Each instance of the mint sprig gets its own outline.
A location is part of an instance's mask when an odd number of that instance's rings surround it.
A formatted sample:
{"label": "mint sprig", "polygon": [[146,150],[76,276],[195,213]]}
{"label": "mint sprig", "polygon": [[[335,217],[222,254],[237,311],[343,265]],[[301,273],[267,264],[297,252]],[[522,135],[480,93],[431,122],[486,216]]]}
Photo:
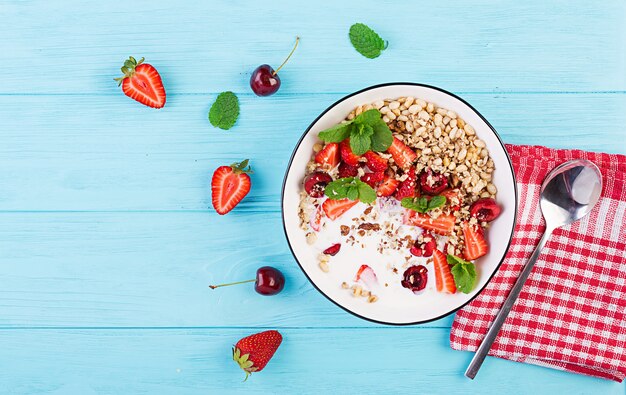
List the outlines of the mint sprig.
{"label": "mint sprig", "polygon": [[448,254],[447,259],[448,264],[452,265],[451,272],[453,276],[457,289],[462,292],[467,294],[471,292],[475,285],[477,277],[476,271],[474,263],[462,259],[454,255]]}
{"label": "mint sprig", "polygon": [[380,112],[375,109],[371,109],[360,114],[352,120],[334,126],[319,133],[319,138],[324,141],[338,143],[350,137],[350,147],[354,154],[361,155],[370,150],[381,152],[387,150],[394,140],[392,134],[386,123],[382,120]]}
{"label": "mint sprig", "polygon": [[445,196],[438,195],[433,197],[429,200],[425,197],[411,197],[403,198],[401,202],[402,207],[404,207],[420,213],[425,213],[431,210],[444,206],[447,200]]}
{"label": "mint sprig", "polygon": [[216,127],[226,130],[230,129],[234,125],[238,118],[239,114],[239,104],[237,96],[233,92],[227,91],[219,94],[215,101],[211,106],[208,117],[211,124]]}
{"label": "mint sprig", "polygon": [[383,50],[387,48],[388,43],[381,38],[376,32],[363,23],[355,23],[350,27],[349,36],[351,42],[353,46],[359,53],[368,58],[372,59],[378,57]]}
{"label": "mint sprig", "polygon": [[353,201],[358,200],[364,203],[370,204],[376,200],[376,193],[372,187],[355,177],[347,177],[335,180],[326,185],[325,190],[325,194],[329,199],[338,200],[346,198]]}

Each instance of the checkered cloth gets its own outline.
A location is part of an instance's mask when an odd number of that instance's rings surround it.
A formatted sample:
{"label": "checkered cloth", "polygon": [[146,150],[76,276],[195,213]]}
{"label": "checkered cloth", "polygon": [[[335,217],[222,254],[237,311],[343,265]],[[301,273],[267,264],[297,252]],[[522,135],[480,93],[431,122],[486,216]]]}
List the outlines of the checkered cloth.
{"label": "checkered cloth", "polygon": [[600,201],[589,215],[569,226],[555,230],[544,249],[492,347],[488,354],[511,360],[609,379],[622,382],[626,374],[626,156],[570,150],[558,150],[535,146],[507,146],[516,174],[519,198],[518,217],[513,240],[502,266],[478,297],[457,313],[450,335],[451,347],[458,350],[476,351],[491,323],[542,235],[545,226],[538,204],[541,183],[548,172],[560,163],[572,159],[587,159],[598,165],[603,176],[603,191]]}

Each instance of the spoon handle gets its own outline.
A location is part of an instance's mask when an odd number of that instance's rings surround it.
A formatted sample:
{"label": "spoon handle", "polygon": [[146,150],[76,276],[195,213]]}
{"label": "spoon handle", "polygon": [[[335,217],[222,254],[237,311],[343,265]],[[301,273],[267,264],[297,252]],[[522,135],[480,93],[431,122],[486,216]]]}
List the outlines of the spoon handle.
{"label": "spoon handle", "polygon": [[538,258],[543,248],[551,234],[553,229],[546,228],[546,230],[528,261],[525,265],[516,282],[505,301],[476,352],[464,375],[472,380],[476,376],[500,330],[510,311],[518,297]]}

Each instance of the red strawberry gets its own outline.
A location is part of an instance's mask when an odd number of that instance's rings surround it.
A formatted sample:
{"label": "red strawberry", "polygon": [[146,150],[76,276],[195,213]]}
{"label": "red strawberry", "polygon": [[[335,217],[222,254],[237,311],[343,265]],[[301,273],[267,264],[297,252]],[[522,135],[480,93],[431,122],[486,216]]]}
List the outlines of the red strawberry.
{"label": "red strawberry", "polygon": [[400,202],[403,198],[410,197],[416,197],[416,181],[417,179],[414,167],[411,167],[406,173],[408,177],[403,181],[399,185],[395,196]]}
{"label": "red strawberry", "polygon": [[335,167],[339,162],[339,151],[337,143],[328,143],[315,157],[315,162],[321,165],[325,168],[330,169]]}
{"label": "red strawberry", "polygon": [[282,336],[277,330],[269,330],[245,337],[238,341],[233,348],[233,359],[246,374],[245,382],[253,372],[258,372],[262,371],[273,356],[282,342]]}
{"label": "red strawberry", "polygon": [[327,255],[334,256],[338,253],[341,247],[341,244],[339,243],[335,243],[337,244],[334,244],[324,250],[323,253]]}
{"label": "red strawberry", "polygon": [[416,153],[402,142],[398,139],[394,137],[393,141],[391,145],[387,150],[391,155],[393,159],[398,166],[404,169],[407,169],[417,157]]}
{"label": "red strawberry", "polygon": [[406,208],[402,222],[406,225],[411,225],[420,227],[424,229],[432,231],[434,233],[442,235],[448,235],[453,231],[455,223],[455,217],[450,214],[441,214],[435,220],[427,214],[422,214]]}
{"label": "red strawberry", "polygon": [[320,206],[316,205],[313,213],[311,216],[310,220],[310,224],[311,228],[315,231],[320,231],[322,224],[322,216],[323,214],[322,209]]}
{"label": "red strawberry", "polygon": [[379,155],[371,151],[367,151],[364,155],[367,161],[367,165],[370,170],[374,172],[384,171],[388,168],[388,164],[387,160],[383,158]]}
{"label": "red strawberry", "polygon": [[435,276],[436,288],[438,292],[444,292],[453,294],[456,293],[456,286],[451,271],[450,266],[447,261],[445,253],[435,249],[433,262],[434,266]]}
{"label": "red strawberry", "polygon": [[358,172],[358,166],[352,166],[344,162],[341,162],[338,169],[338,177],[341,178],[349,177],[353,177],[357,176]]}
{"label": "red strawberry", "polygon": [[463,225],[463,232],[465,248],[463,253],[466,260],[474,260],[487,254],[488,250],[488,245],[483,234],[482,228],[477,225],[473,226],[466,222]]}
{"label": "red strawberry", "polygon": [[384,180],[385,174],[384,172],[375,172],[371,173],[367,173],[365,174],[361,177],[361,181],[362,181],[366,183],[373,188],[376,188],[376,185],[380,182]]}
{"label": "red strawberry", "polygon": [[346,198],[338,200],[328,199],[323,202],[322,207],[327,217],[334,220],[343,214],[359,202],[357,201],[353,201]]}
{"label": "red strawberry", "polygon": [[462,197],[458,189],[446,189],[439,194],[445,196],[447,200],[446,203],[452,211],[459,211],[461,206],[462,200],[461,202]]}
{"label": "red strawberry", "polygon": [[374,271],[370,266],[366,265],[361,265],[355,276],[355,281],[360,282],[364,283],[363,284],[370,289],[374,288],[378,284],[378,280],[376,275]]}
{"label": "red strawberry", "polygon": [[396,180],[395,178],[386,176],[378,187],[377,192],[377,196],[382,197],[391,196],[395,192],[397,188],[401,181]]}
{"label": "red strawberry", "polygon": [[160,76],[156,69],[150,64],[143,63],[144,57],[138,61],[132,56],[125,62],[121,70],[125,76],[115,79],[122,87],[124,94],[144,105],[155,108],[160,108],[164,107],[166,100],[166,93]]}
{"label": "red strawberry", "polygon": [[215,170],[213,175],[211,184],[212,194],[212,203],[218,214],[223,215],[232,210],[248,193],[251,187],[251,182],[248,173],[253,173],[248,165],[247,159],[239,163],[235,163],[230,166],[222,166]]}
{"label": "red strawberry", "polygon": [[359,163],[360,156],[354,154],[350,147],[350,142],[348,138],[339,144],[341,159],[346,163],[352,166],[357,166]]}

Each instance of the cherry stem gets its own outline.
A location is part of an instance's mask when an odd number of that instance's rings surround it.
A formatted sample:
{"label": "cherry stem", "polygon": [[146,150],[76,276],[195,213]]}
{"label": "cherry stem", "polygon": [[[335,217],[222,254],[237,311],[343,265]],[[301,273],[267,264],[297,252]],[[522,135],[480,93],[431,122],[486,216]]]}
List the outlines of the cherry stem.
{"label": "cherry stem", "polygon": [[256,281],[256,279],[250,279],[252,280],[248,280],[230,283],[215,285],[209,285],[209,288],[214,289],[221,287],[234,285],[252,282]]}
{"label": "cherry stem", "polygon": [[297,35],[296,39],[295,44],[291,52],[290,53],[281,65],[274,71],[273,71],[272,75],[275,76],[278,72],[288,61],[295,51],[298,45],[299,41],[299,37]]}

